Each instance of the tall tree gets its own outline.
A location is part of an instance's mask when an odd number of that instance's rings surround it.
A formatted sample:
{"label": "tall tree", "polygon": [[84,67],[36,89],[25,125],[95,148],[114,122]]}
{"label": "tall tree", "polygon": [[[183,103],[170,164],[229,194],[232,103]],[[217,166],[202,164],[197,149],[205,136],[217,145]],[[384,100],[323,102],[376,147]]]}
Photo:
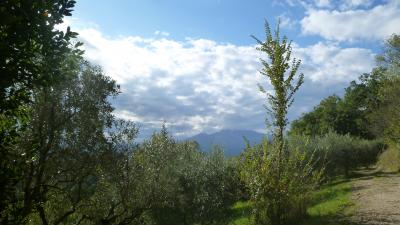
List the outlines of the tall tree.
{"label": "tall tree", "polygon": [[272,124],[275,128],[274,133],[274,142],[278,155],[278,171],[280,162],[283,158],[282,153],[284,149],[284,132],[288,123],[287,116],[288,110],[294,100],[294,95],[304,81],[304,75],[301,73],[298,77],[297,81],[293,84],[296,75],[302,61],[295,59],[291,59],[292,47],[286,36],[280,37],[279,22],[274,35],[271,32],[268,22],[265,23],[266,40],[262,41],[253,36],[252,36],[260,46],[256,49],[266,54],[269,60],[260,59],[263,66],[262,70],[259,72],[264,76],[266,76],[271,83],[273,88],[273,93],[271,94],[267,93],[263,86],[259,84],[259,88],[261,92],[267,94],[268,103],[266,108],[271,115]]}
{"label": "tall tree", "polygon": [[[261,59],[262,66],[261,74],[267,77],[271,83],[273,90],[272,94],[267,93],[267,98],[269,105],[268,110],[271,116],[271,123],[275,128],[272,148],[266,140],[262,143],[253,147],[248,146],[244,153],[243,165],[241,175],[244,181],[249,189],[253,207],[254,223],[259,224],[281,225],[292,224],[296,221],[300,220],[306,213],[305,206],[309,193],[319,176],[314,176],[314,172],[311,161],[301,152],[295,149],[289,151],[284,139],[284,131],[287,124],[287,113],[290,106],[293,102],[294,95],[303,82],[304,77],[301,73],[296,80],[298,70],[301,62],[295,59],[291,59],[291,42],[286,37],[280,38],[279,23],[274,35],[272,35],[267,21],[265,26],[266,36],[266,40],[263,42],[254,37],[259,44],[258,50],[267,55],[267,60]],[[266,93],[265,89],[259,84],[260,91]]]}
{"label": "tall tree", "polygon": [[377,70],[379,69],[381,77],[380,82],[380,86],[378,87],[377,96],[378,102],[373,109],[369,117],[372,123],[372,128],[377,135],[383,136],[391,142],[400,143],[400,125],[399,104],[400,106],[399,98],[400,90],[399,86],[400,82],[400,35],[393,34],[386,42],[385,45],[384,52],[377,57],[378,66]]}
{"label": "tall tree", "polygon": [[63,75],[60,69],[66,54],[79,52],[71,48],[71,40],[77,35],[68,28],[66,33],[55,29],[55,25],[62,23],[64,16],[70,16],[75,3],[74,0],[33,1],[29,0],[5,0],[0,2],[0,85],[0,191],[0,214],[3,215],[6,207],[15,200],[15,186],[21,177],[19,166],[15,164],[14,159],[19,157],[13,149],[16,139],[27,121],[28,108],[24,105],[32,101],[32,91],[34,87],[44,86],[61,79]]}

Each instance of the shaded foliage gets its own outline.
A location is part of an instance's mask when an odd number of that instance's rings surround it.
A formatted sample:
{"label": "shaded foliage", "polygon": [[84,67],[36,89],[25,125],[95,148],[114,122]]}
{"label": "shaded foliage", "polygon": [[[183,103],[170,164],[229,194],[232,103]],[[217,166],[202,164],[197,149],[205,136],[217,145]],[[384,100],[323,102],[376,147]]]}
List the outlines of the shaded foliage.
{"label": "shaded foliage", "polygon": [[[69,29],[64,33],[55,29],[55,25],[62,23],[64,15],[69,17],[76,1],[70,0],[36,1],[24,0],[5,0],[0,2],[0,57],[0,144],[0,191],[0,211],[2,215],[9,213],[9,206],[16,203],[15,186],[22,178],[20,167],[15,165],[14,159],[19,157],[13,147],[29,119],[29,110],[24,104],[31,102],[33,89],[54,83],[63,79],[64,75],[62,65],[66,56],[70,54],[78,54],[82,53],[73,47],[72,39],[77,35]],[[74,43],[77,47],[80,43]]]}

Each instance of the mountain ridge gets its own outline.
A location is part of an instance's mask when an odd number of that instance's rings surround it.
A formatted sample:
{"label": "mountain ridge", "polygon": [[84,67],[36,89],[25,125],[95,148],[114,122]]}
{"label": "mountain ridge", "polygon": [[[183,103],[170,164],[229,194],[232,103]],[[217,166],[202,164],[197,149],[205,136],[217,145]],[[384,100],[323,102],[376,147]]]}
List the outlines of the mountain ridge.
{"label": "mountain ridge", "polygon": [[246,143],[245,140],[246,139],[253,145],[261,142],[262,139],[268,135],[254,131],[241,129],[239,130],[231,129],[225,129],[217,132],[211,133],[210,134],[206,133],[200,133],[191,137],[190,137],[185,140],[189,140],[196,141],[199,145],[201,150],[208,152],[210,151],[214,145],[219,145],[224,149],[225,155],[230,156],[236,156],[240,154],[245,148]]}

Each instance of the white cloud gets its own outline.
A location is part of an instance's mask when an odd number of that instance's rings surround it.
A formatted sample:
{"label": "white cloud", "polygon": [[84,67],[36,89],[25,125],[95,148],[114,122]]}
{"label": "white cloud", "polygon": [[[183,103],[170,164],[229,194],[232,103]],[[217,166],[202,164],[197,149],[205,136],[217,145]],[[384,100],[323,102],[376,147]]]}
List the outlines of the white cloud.
{"label": "white cloud", "polygon": [[[362,39],[373,40],[382,40],[394,33],[400,33],[400,3],[397,1],[392,1],[383,5],[378,5],[370,9],[361,9],[340,11],[334,10],[309,9],[306,16],[302,19],[301,23],[302,29],[304,34],[311,34],[318,35],[328,40],[343,41],[353,41]],[[349,2],[349,4],[358,5],[366,2],[354,0]]]}
{"label": "white cloud", "polygon": [[158,30],[154,32],[155,35],[166,36],[166,37],[170,35],[171,34],[165,31],[160,31]]}
{"label": "white cloud", "polygon": [[125,110],[116,110],[114,113],[118,115],[118,118],[125,120],[128,120],[138,122],[145,122],[141,120],[141,118],[136,115],[132,112]]}
{"label": "white cloud", "polygon": [[[224,44],[204,39],[187,39],[182,41],[178,41],[157,36],[153,38],[146,38],[135,36],[113,37],[107,37],[97,29],[89,27],[77,30],[80,38],[84,43],[85,57],[91,61],[102,66],[106,74],[114,78],[121,84],[122,94],[113,102],[116,109],[116,117],[133,120],[142,124],[141,132],[148,135],[152,129],[157,129],[164,120],[168,122],[173,133],[177,135],[186,136],[205,131],[209,132],[221,129],[248,129],[259,130],[264,127],[265,111],[263,107],[266,99],[258,92],[257,83],[266,84],[267,89],[271,89],[264,78],[258,73],[260,53],[255,50],[255,46],[239,46],[231,44]],[[302,70],[307,78],[304,89],[299,94],[292,109],[291,118],[297,116],[307,108],[309,109],[323,97],[336,91],[341,90],[352,80],[362,73],[369,71],[372,65],[373,55],[369,50],[356,48],[342,49],[338,46],[319,43],[306,47],[294,46],[294,56],[303,59]]]}
{"label": "white cloud", "polygon": [[357,48],[341,48],[337,45],[333,44],[325,44],[320,42],[314,45],[309,46],[305,48],[297,47],[295,49],[295,56],[299,58],[303,59],[304,64],[303,68],[304,72],[312,81],[324,83],[327,85],[338,83],[347,82],[356,79],[361,73],[370,71],[374,65],[374,55],[369,49]]}

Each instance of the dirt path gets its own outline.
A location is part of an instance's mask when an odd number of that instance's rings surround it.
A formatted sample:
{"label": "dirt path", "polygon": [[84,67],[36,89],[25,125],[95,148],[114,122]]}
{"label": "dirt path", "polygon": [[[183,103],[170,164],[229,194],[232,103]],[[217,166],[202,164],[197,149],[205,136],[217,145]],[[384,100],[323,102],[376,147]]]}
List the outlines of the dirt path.
{"label": "dirt path", "polygon": [[372,171],[360,171],[360,177],[354,180],[353,183],[352,200],[355,204],[355,212],[351,219],[353,223],[361,225],[400,225],[400,176],[397,174],[382,174]]}

